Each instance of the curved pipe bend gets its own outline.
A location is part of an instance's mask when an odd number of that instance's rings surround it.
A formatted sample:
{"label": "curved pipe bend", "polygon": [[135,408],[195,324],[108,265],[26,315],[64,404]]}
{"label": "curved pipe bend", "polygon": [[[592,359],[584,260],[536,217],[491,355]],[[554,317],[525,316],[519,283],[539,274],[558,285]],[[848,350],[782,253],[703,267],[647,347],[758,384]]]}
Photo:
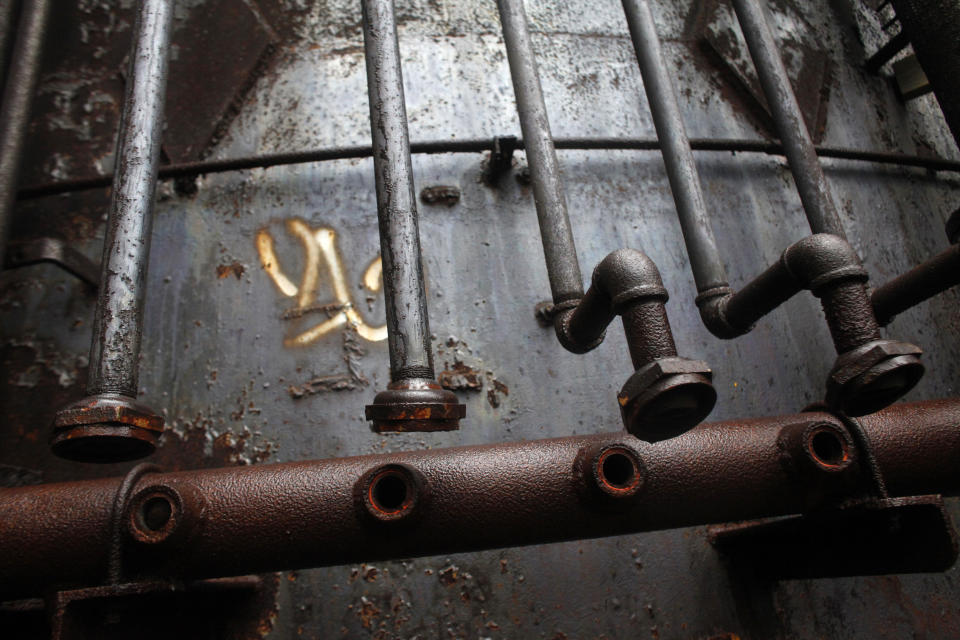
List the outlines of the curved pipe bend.
{"label": "curved pipe bend", "polygon": [[786,249],[778,261],[738,292],[720,289],[705,292],[696,299],[704,322],[711,332],[722,338],[733,338],[751,331],[755,322],[803,289],[808,289],[820,300],[838,357],[826,380],[826,403],[853,416],[867,415],[889,405],[916,385],[925,370],[919,359],[922,351],[914,345],[881,338],[878,324],[866,285],[868,277],[855,251],[844,239],[829,234],[816,234],[797,242]]}
{"label": "curved pipe bend", "polygon": [[[848,350],[839,345],[856,346],[859,337],[879,338],[879,331],[867,298],[865,286],[868,276],[853,248],[842,238],[828,234],[815,234],[801,240],[786,249],[779,260],[737,293],[726,287],[706,291],[698,296],[697,303],[705,326],[716,336],[726,339],[738,337],[751,331],[756,322],[805,288],[822,300],[839,353]],[[852,332],[858,336],[845,335]]]}
{"label": "curved pipe bend", "polygon": [[663,356],[675,356],[676,352],[664,305],[669,297],[655,263],[643,252],[631,249],[619,249],[606,256],[593,271],[591,285],[581,299],[561,303],[554,320],[554,327],[561,345],[571,352],[581,354],[596,348],[604,339],[606,328],[617,315],[622,315],[626,328],[638,307],[643,307],[653,321],[644,333],[662,349],[670,350]]}

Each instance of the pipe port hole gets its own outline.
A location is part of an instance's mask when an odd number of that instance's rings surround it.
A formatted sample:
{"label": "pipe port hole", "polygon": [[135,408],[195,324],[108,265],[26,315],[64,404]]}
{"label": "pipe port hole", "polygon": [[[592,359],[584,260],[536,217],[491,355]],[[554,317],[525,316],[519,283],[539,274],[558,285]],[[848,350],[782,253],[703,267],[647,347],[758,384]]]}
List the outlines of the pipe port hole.
{"label": "pipe port hole", "polygon": [[171,536],[177,527],[183,511],[181,497],[174,491],[166,487],[155,486],[142,491],[131,500],[130,510],[128,520],[128,529],[133,538],[142,543],[151,544],[162,542]]}
{"label": "pipe port hole", "polygon": [[144,526],[151,531],[157,532],[162,531],[172,516],[173,512],[173,506],[168,498],[164,496],[153,496],[145,501],[141,508],[140,518]]}
{"label": "pipe port hole", "polygon": [[638,461],[633,453],[619,448],[611,448],[602,452],[596,462],[595,467],[595,472],[599,487],[608,494],[619,497],[631,495],[637,491],[641,483],[641,474]]}
{"label": "pipe port hole", "polygon": [[398,468],[388,468],[375,473],[369,485],[367,493],[367,501],[370,512],[377,518],[391,520],[405,516],[413,508],[416,498],[416,488],[412,478],[405,470]]}
{"label": "pipe port hole", "polygon": [[826,467],[835,468],[844,466],[850,460],[850,453],[847,443],[841,435],[832,429],[822,428],[814,431],[809,437],[808,442],[809,452],[817,463]]}

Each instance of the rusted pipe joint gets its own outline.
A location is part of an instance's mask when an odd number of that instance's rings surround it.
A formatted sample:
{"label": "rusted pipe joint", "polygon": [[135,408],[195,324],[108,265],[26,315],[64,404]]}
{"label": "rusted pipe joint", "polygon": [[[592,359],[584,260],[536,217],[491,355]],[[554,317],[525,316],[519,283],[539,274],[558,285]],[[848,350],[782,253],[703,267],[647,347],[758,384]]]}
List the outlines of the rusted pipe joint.
{"label": "rusted pipe joint", "polygon": [[371,469],[363,474],[354,487],[354,501],[360,518],[369,523],[395,524],[413,522],[418,514],[422,512],[429,498],[429,486],[423,474],[408,464],[387,464]]}
{"label": "rusted pipe joint", "polygon": [[889,405],[912,388],[924,373],[919,360],[920,350],[913,345],[881,339],[879,328],[866,287],[868,276],[853,248],[842,238],[827,234],[814,234],[792,245],[783,252],[781,259],[736,293],[718,289],[702,293],[697,300],[704,323],[710,331],[719,337],[728,339],[750,332],[755,322],[804,288],[820,299],[838,356],[827,383],[827,403],[853,416],[864,415]]}
{"label": "rusted pipe joint", "polygon": [[920,348],[910,344],[891,340],[876,340],[839,355],[828,377],[826,395],[827,404],[840,408],[850,416],[860,416],[873,413],[891,404],[918,383],[925,370],[919,358],[922,353]]}
{"label": "rusted pipe joint", "polygon": [[459,428],[459,420],[465,417],[466,409],[453,392],[445,389],[435,380],[426,378],[409,378],[391,382],[386,390],[377,393],[372,404],[365,407],[365,418],[372,422],[372,428],[376,433],[395,432],[419,432],[455,430]]}
{"label": "rusted pipe joint", "polygon": [[598,506],[630,506],[640,496],[646,484],[647,471],[641,457],[634,447],[621,443],[608,443],[587,446],[580,450],[575,461],[575,470],[578,477],[582,479],[585,490],[584,497],[588,503]]}
{"label": "rusted pipe joint", "polygon": [[869,274],[863,267],[857,254],[847,241],[840,237],[828,234],[814,234],[799,241],[788,247],[783,253],[781,259],[784,267],[790,274],[800,288],[810,290],[815,297],[820,297],[827,288],[840,282],[852,280],[866,283]]}
{"label": "rusted pipe joint", "polygon": [[716,402],[716,393],[711,384],[711,370],[705,363],[677,357],[676,349],[665,308],[668,296],[655,263],[639,250],[621,249],[610,253],[594,270],[591,285],[582,299],[572,304],[566,302],[555,318],[555,329],[561,344],[570,351],[582,353],[594,348],[603,340],[605,329],[616,315],[621,316],[635,372],[628,380],[618,396],[622,416],[627,430],[642,440],[655,441],[676,436],[692,428],[709,414]]}
{"label": "rusted pipe joint", "polygon": [[86,397],[58,411],[55,417],[50,441],[53,452],[61,458],[83,462],[110,463],[138,459],[153,453],[164,427],[163,417],[144,405],[124,395],[115,393],[103,393]]}
{"label": "rusted pipe joint", "polygon": [[128,533],[137,542],[147,545],[159,544],[171,539],[182,527],[185,517],[184,500],[176,490],[163,485],[152,485],[138,492],[130,501],[125,517]]}
{"label": "rusted pipe joint", "polygon": [[793,244],[782,253],[779,261],[737,293],[725,286],[702,292],[696,300],[705,326],[715,335],[724,339],[731,339],[750,332],[758,320],[804,288],[820,299],[832,288],[842,283],[865,283],[869,277],[853,248],[842,238],[827,234],[815,234]]}
{"label": "rusted pipe joint", "polygon": [[802,488],[804,506],[803,511],[807,512],[840,502],[855,491],[857,482],[861,482],[862,475],[857,473],[859,457],[853,438],[842,426],[826,421],[806,421],[785,425],[780,431],[777,442],[781,462],[784,468]]}
{"label": "rusted pipe joint", "polygon": [[562,346],[573,353],[584,353],[593,349],[602,342],[607,326],[628,307],[641,302],[665,303],[669,298],[655,263],[642,252],[630,249],[618,249],[607,256],[594,268],[590,287],[582,299],[563,302],[557,305],[554,323],[556,334]]}

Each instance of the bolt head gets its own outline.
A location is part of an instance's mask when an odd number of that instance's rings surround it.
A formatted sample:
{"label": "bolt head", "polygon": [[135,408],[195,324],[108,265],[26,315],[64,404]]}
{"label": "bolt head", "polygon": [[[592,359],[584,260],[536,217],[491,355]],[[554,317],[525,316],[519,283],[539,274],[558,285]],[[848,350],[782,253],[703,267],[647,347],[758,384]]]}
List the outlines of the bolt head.
{"label": "bolt head", "polygon": [[84,462],[107,463],[120,462],[142,458],[153,453],[164,426],[163,417],[144,405],[126,396],[119,394],[106,393],[89,396],[62,409],[56,414],[51,437],[51,448],[56,455],[66,459]]}
{"label": "bolt head", "polygon": [[877,340],[865,344],[839,356],[828,377],[826,395],[827,403],[854,417],[870,414],[887,407],[912,389],[922,377],[925,370],[920,360],[921,349],[911,344],[890,340]]}
{"label": "bolt head", "polygon": [[618,395],[622,415],[626,429],[636,437],[650,442],[668,439],[682,434],[699,424],[712,410],[716,401],[716,392],[711,383],[712,371],[705,362],[689,360],[682,358],[665,358],[653,362],[636,371],[628,380]]}

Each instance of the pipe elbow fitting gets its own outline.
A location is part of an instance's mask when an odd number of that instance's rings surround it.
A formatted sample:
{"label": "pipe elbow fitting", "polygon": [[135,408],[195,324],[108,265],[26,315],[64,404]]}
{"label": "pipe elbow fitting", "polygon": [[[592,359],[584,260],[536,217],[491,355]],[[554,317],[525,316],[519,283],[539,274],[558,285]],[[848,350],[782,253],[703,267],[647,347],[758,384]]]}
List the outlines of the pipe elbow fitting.
{"label": "pipe elbow fitting", "polygon": [[729,287],[718,287],[699,294],[696,299],[696,304],[705,327],[715,336],[722,339],[732,339],[748,333],[754,326],[738,327],[729,322],[726,313],[727,305],[734,291]]}
{"label": "pipe elbow fitting", "polygon": [[592,275],[592,286],[606,295],[610,302],[614,314],[619,315],[628,304],[640,299],[655,299],[664,303],[669,299],[668,293],[663,284],[659,270],[653,260],[644,253],[633,249],[619,249],[607,255],[595,268]]}
{"label": "pipe elbow fitting", "polygon": [[630,249],[619,249],[607,255],[593,271],[591,285],[582,299],[568,300],[557,304],[555,308],[554,327],[558,340],[566,350],[579,354],[585,353],[595,348],[603,341],[606,328],[612,320],[638,301],[651,301],[665,303],[669,298],[656,265],[645,253]]}
{"label": "pipe elbow fitting", "polygon": [[783,266],[800,287],[810,290],[817,298],[826,287],[842,280],[856,280],[864,282],[868,279],[868,273],[863,267],[858,255],[846,240],[832,234],[814,234],[795,243],[786,249],[781,256]]}

